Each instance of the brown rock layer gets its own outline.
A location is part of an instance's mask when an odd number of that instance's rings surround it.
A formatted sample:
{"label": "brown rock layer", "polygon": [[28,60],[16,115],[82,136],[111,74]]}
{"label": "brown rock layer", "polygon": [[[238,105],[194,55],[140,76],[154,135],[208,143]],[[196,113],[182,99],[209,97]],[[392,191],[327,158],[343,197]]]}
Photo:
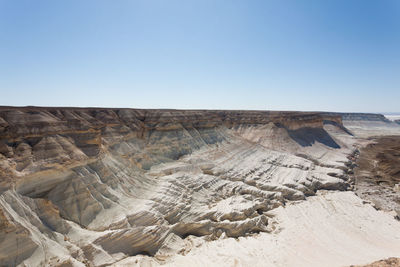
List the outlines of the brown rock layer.
{"label": "brown rock layer", "polygon": [[400,215],[400,136],[387,136],[385,137],[373,138],[371,143],[362,149],[359,157],[356,162],[357,166],[354,171],[356,190],[359,195],[363,198],[374,203],[376,208],[388,211],[395,211],[399,217]]}
{"label": "brown rock layer", "polygon": [[[0,107],[0,155],[11,160],[6,164],[0,165],[0,175],[6,179],[15,182],[15,178],[74,164],[79,164],[95,158],[108,146],[127,138],[135,138],[147,139],[152,135],[170,131],[209,129],[222,126],[230,128],[246,125],[263,125],[271,123],[284,128],[295,138],[301,129],[320,129],[321,139],[326,133],[322,129],[324,122],[329,121],[341,126],[341,116],[314,112],[284,112],[262,111],[223,111],[201,110],[151,110],[127,109],[82,108]],[[185,154],[190,151],[182,147],[175,158]],[[7,187],[3,180],[2,187]],[[207,140],[212,143],[218,140]]]}
{"label": "brown rock layer", "polygon": [[234,111],[202,110],[163,110],[82,108],[0,107],[0,265],[51,265],[62,264],[100,266],[116,262],[122,258],[138,254],[146,254],[162,259],[176,251],[188,235],[205,236],[210,240],[221,236],[238,237],[271,230],[266,212],[292,201],[297,201],[316,194],[317,189],[345,190],[349,187],[347,171],[348,156],[353,152],[353,135],[342,125],[342,114],[311,112]]}
{"label": "brown rock layer", "polygon": [[352,265],[349,267],[399,267],[400,265],[400,258],[390,258],[386,259],[374,262],[369,264],[363,265]]}

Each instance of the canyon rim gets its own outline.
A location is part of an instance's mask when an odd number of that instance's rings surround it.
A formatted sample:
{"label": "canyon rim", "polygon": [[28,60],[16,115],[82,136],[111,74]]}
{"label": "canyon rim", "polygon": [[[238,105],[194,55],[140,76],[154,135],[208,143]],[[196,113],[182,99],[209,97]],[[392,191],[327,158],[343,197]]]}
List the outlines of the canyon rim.
{"label": "canyon rim", "polygon": [[[399,179],[384,183],[385,178],[398,174],[383,171],[391,168],[390,164],[382,169],[361,168],[363,152],[378,144],[380,137],[398,139],[400,125],[378,114],[353,113],[202,110],[164,110],[84,108],[0,107],[0,266],[302,266],[345,266],[366,264],[391,257],[400,257]],[[399,150],[393,147],[392,158],[398,157]]]}

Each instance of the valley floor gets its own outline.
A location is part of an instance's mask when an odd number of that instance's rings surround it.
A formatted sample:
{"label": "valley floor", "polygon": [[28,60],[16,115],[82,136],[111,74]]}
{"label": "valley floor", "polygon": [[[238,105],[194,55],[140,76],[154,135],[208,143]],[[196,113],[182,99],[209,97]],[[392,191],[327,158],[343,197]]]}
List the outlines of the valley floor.
{"label": "valley floor", "polygon": [[[280,207],[270,212],[274,219],[273,223],[277,228],[271,233],[261,233],[253,236],[234,238],[221,238],[215,241],[207,242],[197,237],[189,237],[186,241],[188,251],[184,251],[168,260],[167,266],[347,266],[355,263],[360,264],[365,264],[381,259],[400,256],[400,223],[394,219],[392,214],[377,210],[372,206],[366,203],[352,192],[342,192],[322,191],[316,196],[310,197],[305,201],[290,204],[285,207]],[[119,266],[146,265],[155,266],[159,263],[151,257],[135,256],[122,261],[112,266]]]}

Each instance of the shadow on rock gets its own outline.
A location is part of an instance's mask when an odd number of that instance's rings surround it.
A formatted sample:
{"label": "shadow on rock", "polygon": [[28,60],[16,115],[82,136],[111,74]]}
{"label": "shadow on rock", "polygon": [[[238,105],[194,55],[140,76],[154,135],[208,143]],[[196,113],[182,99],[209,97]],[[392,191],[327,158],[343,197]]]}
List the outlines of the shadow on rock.
{"label": "shadow on rock", "polygon": [[295,130],[291,130],[287,129],[289,136],[300,145],[304,147],[308,146],[312,146],[315,142],[318,142],[332,148],[340,148],[340,145],[336,143],[332,137],[330,136],[328,132],[323,129],[319,128],[311,128],[306,127],[308,128],[302,128]]}

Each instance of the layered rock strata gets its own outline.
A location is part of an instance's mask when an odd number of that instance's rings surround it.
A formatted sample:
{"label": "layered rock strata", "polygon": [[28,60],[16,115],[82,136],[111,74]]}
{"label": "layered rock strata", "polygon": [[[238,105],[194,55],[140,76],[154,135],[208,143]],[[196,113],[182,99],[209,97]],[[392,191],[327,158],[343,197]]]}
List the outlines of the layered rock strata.
{"label": "layered rock strata", "polygon": [[345,190],[349,188],[348,173],[349,156],[357,149],[353,146],[355,138],[342,123],[343,115],[334,113],[302,112],[180,110],[143,110],[135,109],[0,107],[0,265],[17,265],[104,266],[138,254],[153,256],[161,263],[184,247],[188,235],[201,236],[211,240],[220,236],[237,237],[271,231],[269,211],[292,201],[302,200],[322,189],[333,190]]}

